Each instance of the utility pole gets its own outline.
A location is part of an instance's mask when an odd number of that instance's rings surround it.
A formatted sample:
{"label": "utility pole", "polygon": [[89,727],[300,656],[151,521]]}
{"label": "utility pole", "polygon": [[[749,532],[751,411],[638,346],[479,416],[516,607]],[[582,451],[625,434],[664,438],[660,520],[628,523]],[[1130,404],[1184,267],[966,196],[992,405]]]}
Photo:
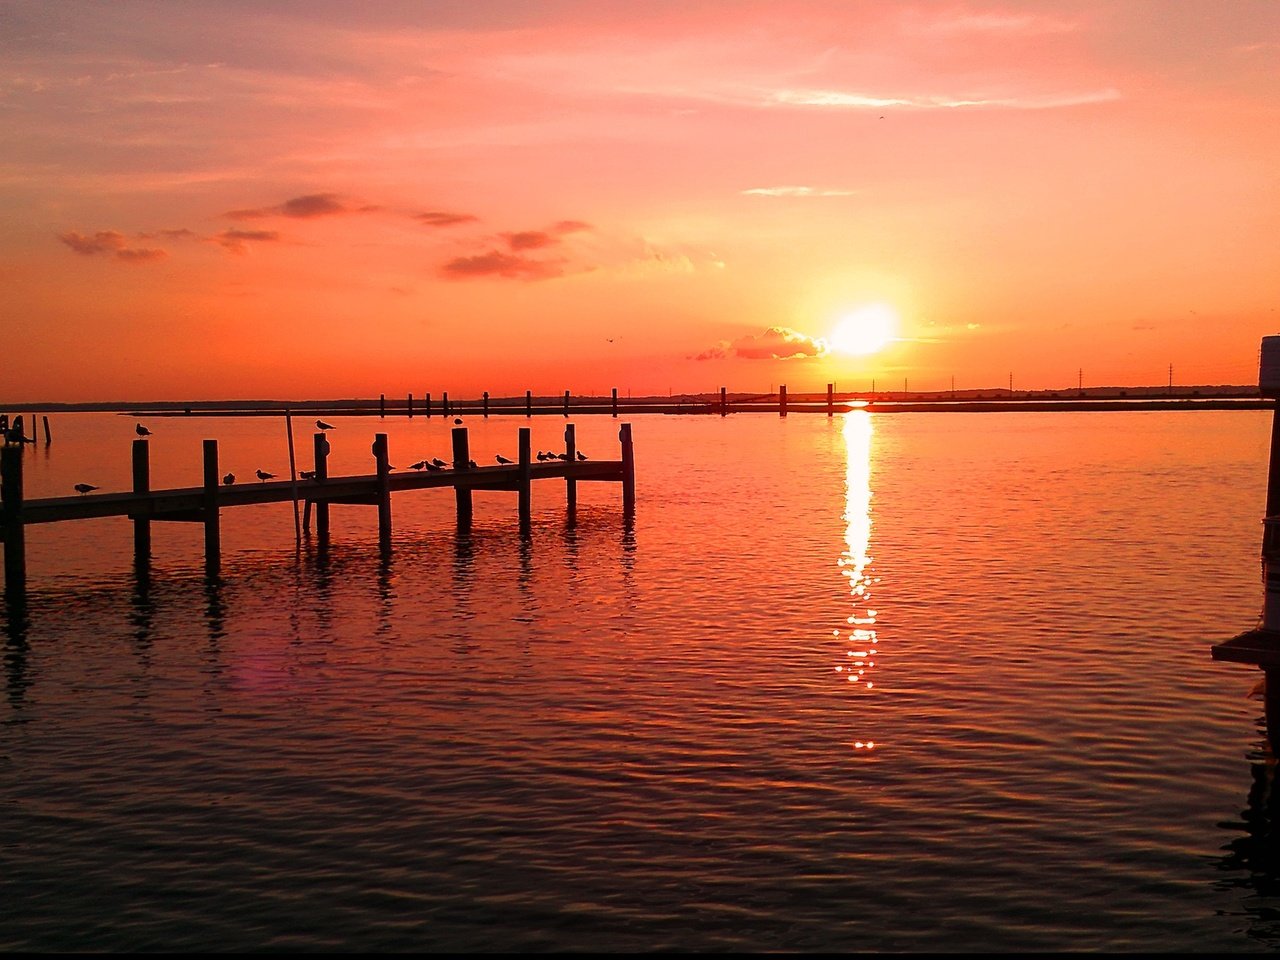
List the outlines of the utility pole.
{"label": "utility pole", "polygon": [[1168,392],[1171,396],[1172,391],[1173,369],[1173,365],[1174,364],[1170,363],[1168,369]]}
{"label": "utility pole", "polygon": [[1082,373],[1082,368],[1080,368],[1078,372],[1078,392],[1083,396]]}
{"label": "utility pole", "polygon": [[955,378],[953,374],[951,377],[951,392],[953,399],[955,396]]}
{"label": "utility pole", "polygon": [[1013,393],[1013,375],[1011,371],[1008,378],[1009,386],[1009,396],[1012,397]]}

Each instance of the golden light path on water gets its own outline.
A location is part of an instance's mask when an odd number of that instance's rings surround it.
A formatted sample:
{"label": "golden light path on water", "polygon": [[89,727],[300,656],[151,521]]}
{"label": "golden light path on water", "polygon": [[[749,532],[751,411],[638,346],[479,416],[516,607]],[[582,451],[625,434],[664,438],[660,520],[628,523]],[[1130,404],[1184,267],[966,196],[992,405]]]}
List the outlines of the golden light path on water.
{"label": "golden light path on water", "polygon": [[[861,409],[846,413],[843,428],[847,460],[846,474],[845,549],[838,561],[842,574],[848,581],[852,605],[846,624],[844,657],[835,669],[846,676],[847,682],[867,690],[875,687],[870,675],[875,665],[877,638],[875,627],[877,611],[872,607],[872,587],[876,580],[870,573],[872,558],[869,553],[871,525],[871,450],[873,427],[871,414]],[[874,740],[855,740],[853,746],[858,750],[871,750],[875,748]],[[836,629],[835,636],[840,637],[842,632]]]}

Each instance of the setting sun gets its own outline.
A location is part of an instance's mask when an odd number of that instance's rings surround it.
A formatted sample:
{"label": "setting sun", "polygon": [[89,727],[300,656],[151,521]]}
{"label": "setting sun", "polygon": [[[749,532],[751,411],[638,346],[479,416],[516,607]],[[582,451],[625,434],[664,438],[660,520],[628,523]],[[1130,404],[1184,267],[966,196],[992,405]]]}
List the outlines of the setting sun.
{"label": "setting sun", "polygon": [[830,341],[834,350],[847,354],[866,355],[878,352],[892,341],[897,331],[898,320],[896,312],[887,304],[877,303],[861,307],[841,319],[831,333]]}

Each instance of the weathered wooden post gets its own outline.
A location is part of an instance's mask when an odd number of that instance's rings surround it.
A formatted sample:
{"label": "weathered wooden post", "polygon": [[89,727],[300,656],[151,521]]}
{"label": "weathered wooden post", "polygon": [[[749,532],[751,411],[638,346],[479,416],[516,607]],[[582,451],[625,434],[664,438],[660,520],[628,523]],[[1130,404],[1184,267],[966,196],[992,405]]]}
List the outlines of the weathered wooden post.
{"label": "weathered wooden post", "polygon": [[[470,471],[469,441],[466,427],[455,427],[452,431],[453,465],[454,471],[459,473]],[[458,485],[455,489],[458,526],[469,526],[472,520],[473,508],[471,488]]]}
{"label": "weathered wooden post", "polygon": [[722,417],[726,416],[728,411],[727,402],[727,389],[723,385],[720,389],[720,413]]}
{"label": "weathered wooden post", "polygon": [[424,393],[424,407],[427,418],[431,418],[432,414],[431,409],[431,396],[430,392]]}
{"label": "weathered wooden post", "polygon": [[386,408],[386,399],[385,394],[380,394],[380,417],[385,419]]}
{"label": "weathered wooden post", "polygon": [[216,439],[204,439],[203,444],[203,462],[204,484],[203,503],[206,571],[210,574],[216,574],[220,566],[220,518],[218,502],[219,477],[218,454],[218,443]]}
{"label": "weathered wooden post", "polygon": [[834,416],[834,383],[828,383],[827,388],[827,415],[829,418]]}
{"label": "weathered wooden post", "polygon": [[2,441],[7,442],[8,441],[9,421],[9,416],[6,414],[0,414],[0,434],[3,434]]}
{"label": "weathered wooden post", "polygon": [[[133,493],[149,493],[149,442],[145,439],[135,439],[132,443],[132,477]],[[149,505],[139,509],[147,511],[136,513],[133,519],[134,531],[134,557],[136,566],[146,564],[151,557],[151,529],[149,515],[150,510]]]}
{"label": "weathered wooden post", "polygon": [[489,403],[490,395],[488,391],[483,391],[483,416],[486,420],[489,416]]}
{"label": "weathered wooden post", "polygon": [[413,406],[413,395],[411,391],[407,396],[407,415],[409,419],[412,419],[414,415]]}
{"label": "weathered wooden post", "polygon": [[[321,483],[327,479],[327,460],[330,450],[330,445],[325,433],[319,432],[314,435],[313,441],[314,461],[314,478],[316,482]],[[322,544],[327,542],[329,537],[329,503],[325,500],[316,500],[315,507],[316,533]]]}
{"label": "weathered wooden post", "polygon": [[780,385],[779,390],[779,414],[782,418],[787,416],[787,389],[786,385]]}
{"label": "weathered wooden post", "polygon": [[[576,438],[575,425],[570,423],[565,426],[564,438],[566,445],[566,462],[571,465],[576,464]],[[569,522],[573,523],[576,519],[576,480],[570,476],[566,478],[566,504]]]}
{"label": "weathered wooden post", "polygon": [[42,417],[42,420],[44,429],[45,445],[49,445],[51,441],[51,433],[49,427],[49,419],[47,415]]}
{"label": "weathered wooden post", "polygon": [[390,474],[387,434],[380,433],[375,435],[373,450],[376,462],[377,483],[379,538],[380,548],[385,551],[391,547],[391,515]]}
{"label": "weathered wooden post", "polygon": [[19,600],[25,597],[26,575],[25,552],[25,533],[23,521],[23,448],[19,446],[4,446],[0,451],[0,528],[3,532],[4,543],[5,589],[6,600]]}
{"label": "weathered wooden post", "polygon": [[618,391],[616,387],[613,387],[611,393],[612,418],[618,418]]}
{"label": "weathered wooden post", "polygon": [[527,531],[531,523],[531,428],[519,428],[518,455],[518,508],[519,520],[522,531]]}
{"label": "weathered wooden post", "polygon": [[570,391],[566,390],[564,393],[563,404],[563,416],[567,418],[569,415]]}
{"label": "weathered wooden post", "polygon": [[532,413],[532,394],[531,390],[526,390],[526,417],[531,419]]}
{"label": "weathered wooden post", "polygon": [[635,508],[635,481],[634,458],[631,423],[622,423],[620,431],[622,469],[623,503],[623,508],[625,516],[633,516]]}
{"label": "weathered wooden post", "polygon": [[442,416],[448,417],[450,414],[448,395],[447,391],[442,392]]}

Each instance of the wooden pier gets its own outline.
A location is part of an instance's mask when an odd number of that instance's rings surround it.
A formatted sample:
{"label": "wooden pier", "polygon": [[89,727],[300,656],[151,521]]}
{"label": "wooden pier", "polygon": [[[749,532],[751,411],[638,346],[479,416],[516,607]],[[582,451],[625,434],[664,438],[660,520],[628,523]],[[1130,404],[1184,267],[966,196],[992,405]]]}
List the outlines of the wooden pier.
{"label": "wooden pier", "polygon": [[458,523],[467,526],[472,518],[472,494],[477,491],[511,491],[517,493],[517,510],[522,529],[527,531],[531,518],[531,488],[533,480],[564,480],[570,521],[575,517],[577,482],[612,482],[621,484],[624,516],[635,515],[635,474],[631,424],[622,423],[619,435],[621,454],[618,460],[578,460],[574,424],[565,425],[565,459],[537,461],[532,458],[530,428],[519,428],[519,461],[491,466],[471,466],[467,428],[452,429],[453,463],[448,469],[392,474],[386,433],[374,436],[374,473],[331,478],[326,467],[330,446],[324,433],[314,434],[314,479],[294,479],[226,485],[220,482],[217,440],[203,440],[203,484],[197,487],[151,490],[149,483],[149,447],[146,439],[133,440],[133,491],[26,500],[23,494],[22,445],[7,445],[0,449],[0,538],[3,542],[6,599],[20,598],[26,587],[25,529],[29,525],[122,516],[134,522],[135,562],[150,561],[150,523],[163,521],[201,523],[204,527],[206,565],[215,572],[220,562],[220,522],[223,509],[265,503],[305,502],[308,521],[314,508],[317,536],[322,544],[328,541],[331,504],[357,504],[377,507],[380,546],[390,548],[392,537],[392,493],[445,488],[454,490]]}

